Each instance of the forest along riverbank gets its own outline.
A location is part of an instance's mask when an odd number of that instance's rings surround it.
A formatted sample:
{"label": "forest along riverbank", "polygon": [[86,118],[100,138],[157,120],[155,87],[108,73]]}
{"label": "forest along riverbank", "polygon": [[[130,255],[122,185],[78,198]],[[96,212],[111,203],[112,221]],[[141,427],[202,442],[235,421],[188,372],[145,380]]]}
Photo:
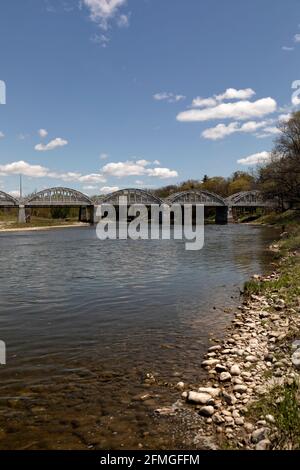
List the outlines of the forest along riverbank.
{"label": "forest along riverbank", "polygon": [[274,272],[267,276],[256,275],[245,285],[244,300],[236,313],[226,339],[211,346],[202,365],[208,375],[208,381],[196,390],[185,390],[183,382],[177,385],[183,390],[182,401],[176,403],[175,408],[181,408],[185,402],[195,406],[195,411],[200,415],[201,423],[196,439],[200,448],[216,449],[254,449],[259,450],[300,449],[300,399],[299,384],[300,362],[300,224],[295,224],[285,233],[282,240],[270,247],[274,254]]}

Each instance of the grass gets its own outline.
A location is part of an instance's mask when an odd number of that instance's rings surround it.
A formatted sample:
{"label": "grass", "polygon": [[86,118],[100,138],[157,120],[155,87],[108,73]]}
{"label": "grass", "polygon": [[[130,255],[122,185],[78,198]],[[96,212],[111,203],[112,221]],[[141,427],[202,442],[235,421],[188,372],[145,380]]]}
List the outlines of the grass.
{"label": "grass", "polygon": [[273,443],[274,449],[287,450],[300,450],[300,418],[299,395],[299,385],[295,382],[290,385],[286,385],[281,387],[275,387],[265,396],[256,402],[249,408],[248,413],[252,417],[258,420],[267,415],[272,415],[275,420],[275,425],[277,429]]}
{"label": "grass", "polygon": [[264,216],[260,217],[257,221],[257,223],[281,226],[293,226],[291,225],[299,226],[300,222],[300,211],[299,209],[297,210],[289,210],[285,212],[281,213],[276,213],[274,212]]}
{"label": "grass", "polygon": [[[257,295],[262,294],[270,298],[275,294],[285,301],[288,306],[298,305],[300,296],[300,215],[299,211],[288,211],[283,214],[272,214],[261,218],[259,222],[267,223],[271,223],[275,225],[285,225],[286,234],[277,244],[278,248],[277,253],[274,253],[274,257],[280,260],[278,269],[279,277],[270,281],[251,280],[245,284],[245,295],[249,297],[252,293]],[[296,381],[290,385],[278,386],[274,388],[266,395],[251,405],[248,411],[248,415],[253,419],[258,420],[269,414],[275,417],[276,434],[272,441],[275,449],[287,450],[291,449],[300,450],[300,396],[299,385]],[[285,341],[291,341],[294,337],[295,332],[291,331],[291,338],[286,337]],[[269,370],[266,374],[266,379],[270,378]]]}

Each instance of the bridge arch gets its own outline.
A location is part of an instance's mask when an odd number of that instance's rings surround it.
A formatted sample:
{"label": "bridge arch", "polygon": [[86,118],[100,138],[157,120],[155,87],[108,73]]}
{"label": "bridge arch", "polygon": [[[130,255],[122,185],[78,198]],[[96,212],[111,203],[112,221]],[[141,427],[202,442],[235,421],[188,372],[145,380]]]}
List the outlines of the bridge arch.
{"label": "bridge arch", "polygon": [[79,191],[73,189],[62,187],[55,187],[51,188],[45,189],[28,197],[25,201],[25,205],[28,206],[48,207],[51,206],[66,206],[70,207],[79,206],[92,206],[93,203],[89,197]]}
{"label": "bridge arch", "polygon": [[169,197],[166,202],[170,204],[202,204],[206,206],[215,207],[222,207],[226,206],[225,200],[220,196],[205,190],[190,190],[174,194]]}
{"label": "bridge arch", "polygon": [[129,189],[123,189],[110,194],[105,197],[102,201],[102,203],[106,204],[119,205],[119,197],[127,197],[127,204],[140,204],[149,205],[156,204],[160,205],[164,203],[162,200],[154,195],[144,190],[131,188]]}
{"label": "bridge arch", "polygon": [[19,206],[19,202],[17,199],[10,195],[2,191],[0,191],[0,207],[17,207]]}
{"label": "bridge arch", "polygon": [[229,207],[264,207],[268,205],[268,201],[264,200],[263,196],[261,192],[257,190],[254,190],[250,191],[246,191],[238,193],[235,194],[226,199],[226,201]]}

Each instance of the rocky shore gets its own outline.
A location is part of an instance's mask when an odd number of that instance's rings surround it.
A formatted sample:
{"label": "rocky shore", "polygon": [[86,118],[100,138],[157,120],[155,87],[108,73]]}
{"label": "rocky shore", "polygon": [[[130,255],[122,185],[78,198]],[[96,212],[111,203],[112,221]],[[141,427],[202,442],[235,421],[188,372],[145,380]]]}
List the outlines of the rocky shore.
{"label": "rocky shore", "polygon": [[[288,280],[287,266],[299,265],[299,252],[295,251],[282,258],[278,265],[278,269],[268,276],[255,276],[251,281],[253,285],[236,313],[226,339],[211,346],[202,364],[208,375],[207,381],[195,390],[187,390],[182,382],[178,384],[178,388],[183,390],[182,399],[194,408],[201,418],[201,426],[198,436],[199,445],[211,449],[230,449],[263,450],[300,448],[299,382],[300,364],[300,299],[297,288],[297,278],[292,282]],[[279,250],[279,244],[272,247],[275,252]],[[296,290],[292,285],[295,280]]]}

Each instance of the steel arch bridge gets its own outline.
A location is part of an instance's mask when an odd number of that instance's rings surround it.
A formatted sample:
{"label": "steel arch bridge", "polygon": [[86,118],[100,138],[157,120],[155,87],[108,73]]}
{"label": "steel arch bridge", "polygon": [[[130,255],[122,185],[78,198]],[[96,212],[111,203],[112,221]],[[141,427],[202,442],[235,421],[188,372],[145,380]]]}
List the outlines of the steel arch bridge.
{"label": "steel arch bridge", "polygon": [[248,208],[246,207],[252,208],[267,207],[271,205],[271,201],[266,201],[262,196],[261,192],[256,190],[251,191],[246,191],[234,194],[225,200],[228,207],[241,207]]}
{"label": "steel arch bridge", "polygon": [[19,202],[17,199],[10,195],[2,191],[0,191],[0,207],[17,207],[19,206]]}
{"label": "steel arch bridge", "polygon": [[77,207],[86,206],[93,206],[94,204],[90,198],[79,191],[68,188],[60,187],[56,187],[52,188],[46,189],[32,195],[23,201],[26,207],[46,207],[59,206],[70,207],[79,206]]}
{"label": "steel arch bridge", "polygon": [[119,205],[120,197],[127,197],[127,204],[143,204],[147,206],[154,204],[162,205],[164,202],[163,200],[146,191],[139,189],[122,189],[124,190],[117,191],[108,195],[103,199],[102,199],[101,203],[106,204]]}
{"label": "steel arch bridge", "polygon": [[181,192],[170,196],[166,201],[167,203],[172,204],[202,204],[206,206],[215,207],[224,207],[227,205],[225,201],[222,197],[210,192],[203,190],[188,190],[190,191]]}

